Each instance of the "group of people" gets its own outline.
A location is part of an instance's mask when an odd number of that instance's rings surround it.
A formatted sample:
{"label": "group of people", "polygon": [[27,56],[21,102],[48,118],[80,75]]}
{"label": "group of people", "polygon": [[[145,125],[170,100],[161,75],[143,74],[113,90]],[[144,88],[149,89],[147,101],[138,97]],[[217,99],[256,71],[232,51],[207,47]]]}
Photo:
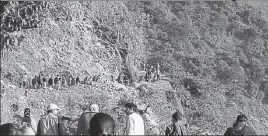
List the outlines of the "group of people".
{"label": "group of people", "polygon": [[[63,87],[74,86],[79,84],[81,84],[79,83],[92,85],[92,82],[98,82],[100,78],[100,74],[95,75],[91,77],[92,76],[87,76],[81,81],[79,76],[75,77],[71,75],[58,75],[54,78],[50,75],[51,76],[46,76],[41,73],[37,76],[35,76],[31,79],[32,78],[28,77],[26,73],[22,74],[19,80],[19,84],[20,88],[38,89],[46,87],[55,87],[56,89],[60,89]],[[150,68],[146,68],[144,65],[144,70],[146,70],[146,71],[145,75],[141,76],[140,82],[141,81],[151,82],[153,81],[160,80],[160,73],[161,75],[160,69],[160,65],[158,62],[156,68],[153,66],[148,67]],[[124,74],[122,73],[118,75],[117,81],[122,84],[129,85],[131,82],[131,78],[129,74]],[[111,81],[115,81],[113,76],[111,76]]]}
{"label": "group of people", "polygon": [[[62,116],[58,116],[58,112],[62,109],[55,104],[51,103],[47,108],[47,114],[42,116],[37,124],[35,119],[31,117],[30,111],[29,107],[24,110],[24,116],[22,120],[21,124],[7,123],[0,126],[0,134],[3,135],[67,135],[63,133],[63,126],[61,122],[63,120],[75,120],[70,118]],[[77,130],[75,135],[118,135],[115,130],[115,121],[112,116],[106,113],[101,113],[98,104],[94,103],[89,105],[85,111],[83,112],[78,120]],[[134,103],[130,102],[130,103],[125,104],[126,122],[126,126],[123,135],[145,135],[145,127],[143,118],[141,114],[137,111],[137,107]],[[188,128],[183,121],[183,116],[181,112],[178,111],[173,114],[171,118],[172,124],[165,128],[164,136],[174,136],[191,135]],[[247,123],[247,117],[243,114],[237,116],[236,122],[234,123],[232,127],[228,128],[224,135],[224,136],[245,135],[256,135],[256,133]]]}
{"label": "group of people", "polygon": [[[62,110],[56,104],[50,103],[47,108],[47,114],[42,116],[37,124],[35,119],[31,117],[30,111],[29,107],[24,110],[24,116],[21,122],[21,124],[7,123],[0,126],[0,131],[1,135],[67,135],[63,133],[63,125],[61,122],[67,118],[69,120],[75,120],[70,118],[59,116],[58,115],[59,110]],[[75,135],[98,135],[102,134],[109,135],[115,135],[115,122],[113,118],[108,114],[100,112],[98,104],[94,103],[88,106],[87,109],[83,112],[78,120],[77,130]],[[127,103],[125,106],[125,111],[127,116],[127,120],[126,129],[124,133],[126,135],[144,135],[144,122],[142,117],[137,111],[137,106],[133,103]]]}
{"label": "group of people", "polygon": [[10,28],[10,31],[19,31],[23,28],[29,28],[36,27],[38,22],[39,22],[38,16],[36,13],[43,11],[44,9],[48,9],[49,5],[49,3],[45,2],[28,2],[29,5],[25,6],[18,6],[20,5],[19,3],[21,2],[13,2],[13,5],[18,7],[20,8],[9,9],[5,7],[4,8],[5,12],[0,16],[1,18],[1,25],[5,26],[5,28]]}
{"label": "group of people", "polygon": [[141,81],[151,82],[155,81],[160,80],[160,73],[161,75],[160,69],[160,65],[158,62],[156,66],[157,67],[151,66],[148,68],[144,68],[146,72],[147,73],[143,76],[142,77]]}
{"label": "group of people", "polygon": [[[146,67],[144,62],[143,70],[145,71],[144,75],[140,76],[140,77],[139,81],[142,82],[140,81],[147,82],[153,82],[159,80],[160,80],[160,76],[161,74],[160,69],[160,65],[161,64],[157,63],[156,67],[152,65],[150,66],[148,66]],[[122,84],[129,85],[131,83],[131,79],[129,74],[124,74],[122,73],[118,76],[117,81]]]}
{"label": "group of people", "polygon": [[84,84],[92,84],[92,80],[93,81],[97,82],[100,78],[100,75],[96,75],[91,78],[90,76],[87,76],[81,81],[79,76],[75,77],[74,78],[71,74],[70,76],[58,75],[54,78],[51,76],[44,76],[41,74],[38,75],[31,79],[29,78],[28,77],[26,73],[22,74],[20,80],[19,84],[20,88],[24,88],[37,89],[48,87],[55,87],[56,89],[60,89],[63,87],[68,87],[78,85],[81,83]]}

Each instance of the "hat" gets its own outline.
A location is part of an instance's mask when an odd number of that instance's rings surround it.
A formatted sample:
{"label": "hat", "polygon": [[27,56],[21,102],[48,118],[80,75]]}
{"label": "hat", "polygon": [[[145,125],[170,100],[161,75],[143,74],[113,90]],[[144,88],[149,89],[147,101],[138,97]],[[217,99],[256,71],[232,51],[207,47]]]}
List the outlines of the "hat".
{"label": "hat", "polygon": [[239,115],[238,114],[236,122],[246,122],[248,120],[246,116],[243,114]]}
{"label": "hat", "polygon": [[54,109],[59,110],[63,110],[56,105],[57,104],[50,103],[48,107],[47,106],[47,110],[56,110]]}
{"label": "hat", "polygon": [[99,112],[99,108],[98,104],[94,103],[93,103],[89,105],[89,110],[92,112]]}

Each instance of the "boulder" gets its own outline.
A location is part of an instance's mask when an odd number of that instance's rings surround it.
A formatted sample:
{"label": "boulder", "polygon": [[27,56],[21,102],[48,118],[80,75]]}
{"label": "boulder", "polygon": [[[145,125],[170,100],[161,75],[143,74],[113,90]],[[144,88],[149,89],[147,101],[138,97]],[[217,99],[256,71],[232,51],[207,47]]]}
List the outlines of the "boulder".
{"label": "boulder", "polygon": [[113,86],[115,87],[115,90],[120,91],[127,91],[128,90],[125,85],[117,83],[118,82],[114,82]]}

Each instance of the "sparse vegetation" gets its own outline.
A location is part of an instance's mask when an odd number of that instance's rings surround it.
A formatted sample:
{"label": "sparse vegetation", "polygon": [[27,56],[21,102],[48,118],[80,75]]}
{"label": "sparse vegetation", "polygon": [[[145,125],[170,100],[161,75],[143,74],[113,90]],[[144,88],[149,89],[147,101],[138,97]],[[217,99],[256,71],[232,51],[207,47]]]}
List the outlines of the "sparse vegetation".
{"label": "sparse vegetation", "polygon": [[[101,110],[112,115],[116,121],[117,133],[122,134],[125,124],[123,106],[127,101],[132,101],[138,104],[140,109],[144,109],[147,105],[151,105],[150,114],[145,116],[147,134],[159,134],[170,122],[170,117],[174,111],[183,109],[192,134],[223,134],[226,128],[232,124],[236,116],[240,113],[245,113],[249,118],[249,123],[259,134],[268,135],[268,130],[268,40],[268,23],[267,2],[232,1],[198,1],[194,2],[182,1],[145,1],[141,2],[133,1],[79,1],[74,2],[56,1],[51,1],[44,4],[37,2],[1,2],[1,18],[7,15],[13,17],[21,17],[12,12],[12,9],[29,8],[29,13],[21,19],[33,16],[37,27],[21,27],[21,29],[9,27],[8,21],[4,19],[1,27],[1,123],[11,122],[15,120],[18,115],[22,114],[22,109],[28,107],[32,108],[36,120],[43,114],[47,104],[51,102],[56,103],[63,108],[62,114],[75,118],[79,116],[85,107],[91,102],[98,102],[101,106]],[[80,75],[81,79],[88,75],[92,76],[100,74],[100,81],[91,85],[83,85],[63,89],[59,91],[49,89],[29,90],[29,97],[24,97],[24,89],[18,88],[18,77],[25,71],[30,78],[42,72],[55,76],[56,74]],[[135,84],[140,78],[143,69],[142,62],[156,66],[158,61],[161,65],[161,71],[165,80],[161,80],[154,83],[140,83],[136,85],[127,87],[113,84],[110,80],[112,74],[116,79],[120,73],[128,73]],[[77,124],[68,122],[66,126],[66,132],[73,135]],[[44,7],[42,11],[31,6]]]}

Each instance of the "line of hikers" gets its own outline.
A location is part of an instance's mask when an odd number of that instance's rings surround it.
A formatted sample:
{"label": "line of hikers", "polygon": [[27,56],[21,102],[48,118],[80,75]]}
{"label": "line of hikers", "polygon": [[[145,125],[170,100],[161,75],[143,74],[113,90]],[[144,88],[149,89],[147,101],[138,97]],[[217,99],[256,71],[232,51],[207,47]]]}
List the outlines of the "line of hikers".
{"label": "line of hikers", "polygon": [[28,78],[26,73],[22,74],[20,80],[19,84],[20,88],[24,88],[37,89],[48,87],[54,87],[58,89],[60,89],[63,87],[73,86],[78,85],[81,83],[84,84],[88,84],[92,85],[92,81],[98,82],[99,78],[100,80],[100,75],[96,75],[91,78],[90,76],[86,76],[84,80],[82,81],[80,81],[80,77],[78,75],[76,78],[71,75],[69,76],[58,75],[54,78],[51,76],[44,76],[41,74],[38,75],[33,78],[32,79]]}
{"label": "line of hikers", "polygon": [[[47,108],[47,114],[41,117],[37,124],[31,116],[29,107],[24,110],[24,116],[22,120],[21,124],[7,123],[0,126],[0,131],[1,135],[63,135],[67,135],[63,133],[63,126],[61,120],[75,121],[77,119],[74,119],[62,116],[58,116],[58,111],[62,109],[55,104],[51,103]],[[87,110],[83,112],[78,120],[77,130],[75,135],[119,135],[115,133],[115,123],[114,119],[110,115],[105,113],[99,112],[99,108],[98,104],[93,103],[88,106]],[[126,122],[126,128],[122,135],[145,135],[145,128],[143,119],[141,114],[139,113],[135,104],[130,102],[130,103],[125,104]],[[183,116],[181,112],[177,111],[172,115],[171,119],[172,123],[167,127],[162,135],[169,136],[190,135],[189,129],[182,120],[183,120]],[[234,123],[232,127],[228,128],[224,135],[224,136],[245,135],[256,135],[256,133],[247,123],[247,117],[243,114],[237,116],[236,122]]]}
{"label": "line of hikers", "polygon": [[[141,83],[141,81],[146,82],[153,82],[159,80],[160,80],[160,76],[161,74],[160,69],[160,65],[161,64],[157,63],[156,67],[152,65],[146,67],[146,65],[144,62],[143,66],[143,70],[145,71],[144,75],[141,76],[139,80]],[[130,76],[127,74],[125,74],[121,73],[118,77],[117,81],[122,84],[129,85],[130,81]]]}
{"label": "line of hikers", "polygon": [[[100,75],[94,75],[93,77],[89,76],[87,76],[83,79],[85,80],[80,81],[80,77],[78,75],[76,78],[71,75],[70,76],[64,75],[57,75],[54,79],[53,76],[45,76],[42,74],[41,73],[37,76],[31,79],[28,77],[26,73],[25,73],[20,76],[19,84],[20,88],[37,89],[43,88],[46,87],[55,87],[56,89],[60,89],[63,87],[73,86],[78,85],[81,83],[83,84],[87,84],[92,85],[92,82],[98,82],[100,78]],[[144,69],[147,71],[143,77],[142,75],[140,81],[150,82],[158,80],[160,80],[160,76],[161,72],[160,71],[160,67],[159,63],[157,63],[157,67],[151,66],[148,68],[147,69],[144,65]],[[129,85],[131,81],[130,77],[129,75],[125,73],[122,73],[118,76],[117,81],[122,84]],[[112,76],[111,75],[111,80],[114,81],[114,77]]]}

